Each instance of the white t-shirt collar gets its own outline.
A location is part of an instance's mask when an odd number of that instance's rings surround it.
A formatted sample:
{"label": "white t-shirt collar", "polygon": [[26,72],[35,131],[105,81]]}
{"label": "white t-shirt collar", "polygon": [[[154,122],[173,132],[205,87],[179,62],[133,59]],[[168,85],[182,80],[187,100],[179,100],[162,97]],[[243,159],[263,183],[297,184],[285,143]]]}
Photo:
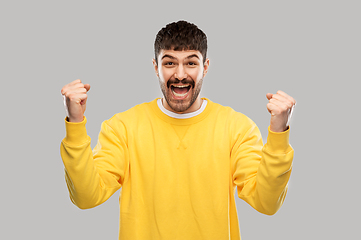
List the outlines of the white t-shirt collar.
{"label": "white t-shirt collar", "polygon": [[186,113],[182,114],[175,113],[164,108],[163,103],[162,105],[162,100],[161,98],[157,100],[157,102],[158,106],[162,112],[169,116],[173,118],[180,119],[186,119],[194,117],[198,115],[203,112],[206,107],[207,103],[207,100],[203,99],[203,101],[201,107],[196,111],[190,113]]}

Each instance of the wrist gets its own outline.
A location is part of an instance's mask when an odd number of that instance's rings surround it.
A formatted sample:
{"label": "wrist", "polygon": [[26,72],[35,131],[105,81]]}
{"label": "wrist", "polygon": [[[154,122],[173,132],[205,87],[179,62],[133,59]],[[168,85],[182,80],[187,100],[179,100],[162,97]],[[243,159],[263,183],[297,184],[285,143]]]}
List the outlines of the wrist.
{"label": "wrist", "polygon": [[270,131],[273,132],[278,133],[287,131],[289,128],[289,126],[283,127],[273,127],[271,124],[270,126]]}
{"label": "wrist", "polygon": [[68,117],[67,116],[66,121],[74,123],[78,123],[83,122],[84,118],[84,116],[80,117]]}

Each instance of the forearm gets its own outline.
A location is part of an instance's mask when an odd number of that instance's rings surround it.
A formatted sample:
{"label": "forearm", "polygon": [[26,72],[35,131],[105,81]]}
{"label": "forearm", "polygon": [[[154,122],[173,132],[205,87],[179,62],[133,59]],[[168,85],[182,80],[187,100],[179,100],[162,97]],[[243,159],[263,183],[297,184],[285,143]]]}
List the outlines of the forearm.
{"label": "forearm", "polygon": [[65,177],[71,200],[77,206],[82,209],[91,208],[96,206],[107,200],[116,190],[112,191],[108,189],[102,178],[100,177],[101,169],[97,169],[94,162],[92,150],[90,144],[90,137],[87,135],[85,126],[86,120],[85,118],[84,121],[76,124],[66,122],[66,136],[61,144],[61,155],[65,168]]}
{"label": "forearm", "polygon": [[265,214],[272,214],[276,213],[283,203],[287,190],[288,182],[291,174],[293,155],[294,152],[288,141],[289,133],[288,131],[281,133],[272,133],[270,130],[267,142],[262,150],[262,159],[258,168],[257,181],[257,193],[258,197],[256,198],[259,206]]}
{"label": "forearm", "polygon": [[[259,152],[257,155],[260,156],[258,160],[251,160],[251,158],[241,165],[237,176],[244,176],[244,178],[237,178],[236,183],[238,187],[238,196],[249,204],[259,212],[269,215],[275,214],[281,206],[284,200],[287,190],[287,185],[291,173],[293,154],[293,150],[289,144],[289,131],[280,133],[276,133],[269,131],[267,142]],[[257,152],[253,152],[255,157]]]}

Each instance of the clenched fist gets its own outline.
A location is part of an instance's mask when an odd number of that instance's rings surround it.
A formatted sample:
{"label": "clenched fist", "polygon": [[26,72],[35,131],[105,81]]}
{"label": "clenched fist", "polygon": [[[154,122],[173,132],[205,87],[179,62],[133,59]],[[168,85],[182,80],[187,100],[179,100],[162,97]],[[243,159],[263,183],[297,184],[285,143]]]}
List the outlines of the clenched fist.
{"label": "clenched fist", "polygon": [[291,117],[293,109],[296,103],[296,102],[293,98],[282,91],[277,91],[277,93],[275,94],[268,93],[266,96],[269,101],[267,105],[267,110],[271,113],[270,130],[274,132],[282,132],[288,129],[288,123]]}
{"label": "clenched fist", "polygon": [[61,91],[61,94],[65,96],[66,105],[68,112],[68,121],[71,122],[79,122],[83,121],[84,117],[84,113],[86,108],[87,94],[87,93],[90,89],[90,85],[88,84],[83,84],[80,79],[78,79],[64,86]]}

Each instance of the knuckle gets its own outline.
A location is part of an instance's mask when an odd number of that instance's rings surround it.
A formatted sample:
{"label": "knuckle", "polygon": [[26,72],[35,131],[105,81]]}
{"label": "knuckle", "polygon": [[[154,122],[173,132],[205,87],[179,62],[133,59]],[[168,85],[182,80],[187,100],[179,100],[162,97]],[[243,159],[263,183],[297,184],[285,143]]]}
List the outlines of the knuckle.
{"label": "knuckle", "polygon": [[287,108],[291,108],[293,105],[294,104],[290,101],[288,101],[284,104],[286,104]]}
{"label": "knuckle", "polygon": [[66,97],[71,101],[75,100],[74,99],[74,95],[72,94],[70,94]]}
{"label": "knuckle", "polygon": [[67,96],[69,99],[69,100],[73,101],[78,98],[76,93],[71,93]]}
{"label": "knuckle", "polygon": [[68,91],[68,90],[71,85],[69,84],[67,84],[63,86],[61,90],[61,91],[65,92]]}
{"label": "knuckle", "polygon": [[64,93],[65,97],[69,98],[70,93],[67,91]]}
{"label": "knuckle", "polygon": [[73,86],[73,88],[81,88],[83,84],[79,82],[77,84],[76,82]]}
{"label": "knuckle", "polygon": [[291,106],[291,107],[296,104],[296,102],[293,98],[289,101]]}
{"label": "knuckle", "polygon": [[276,108],[272,110],[273,115],[280,115],[281,113],[280,109]]}

